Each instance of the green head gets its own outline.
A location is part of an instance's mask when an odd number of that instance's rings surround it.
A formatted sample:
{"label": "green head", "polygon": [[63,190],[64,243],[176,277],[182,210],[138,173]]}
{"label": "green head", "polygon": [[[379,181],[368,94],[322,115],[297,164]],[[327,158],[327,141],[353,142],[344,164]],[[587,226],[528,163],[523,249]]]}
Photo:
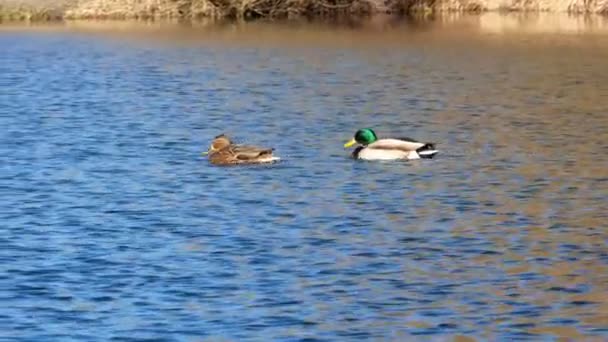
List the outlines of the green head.
{"label": "green head", "polygon": [[378,140],[378,138],[375,132],[370,128],[362,128],[364,129],[360,129],[355,133],[354,138],[347,142],[344,146],[345,147],[349,147],[355,144],[356,143],[358,143],[362,145],[368,145]]}

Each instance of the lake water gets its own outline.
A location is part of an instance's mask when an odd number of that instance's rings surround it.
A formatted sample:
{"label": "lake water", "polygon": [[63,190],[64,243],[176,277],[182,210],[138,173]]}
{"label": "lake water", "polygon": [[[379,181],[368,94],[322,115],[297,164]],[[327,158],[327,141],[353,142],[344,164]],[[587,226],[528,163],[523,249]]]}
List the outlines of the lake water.
{"label": "lake water", "polygon": [[[47,26],[0,26],[0,339],[5,340],[123,340],[156,339],[187,341],[288,340],[552,340],[557,338],[607,340],[608,329],[608,34],[596,31],[488,30],[478,23],[459,25],[442,22],[331,28],[326,26],[253,24],[241,26],[184,27],[168,25],[74,24]],[[432,160],[389,162],[357,162],[342,145],[361,127],[373,127],[380,136],[408,136],[436,143],[440,153]],[[214,167],[201,155],[214,136],[224,132],[239,142],[273,147],[283,161],[272,166]]]}

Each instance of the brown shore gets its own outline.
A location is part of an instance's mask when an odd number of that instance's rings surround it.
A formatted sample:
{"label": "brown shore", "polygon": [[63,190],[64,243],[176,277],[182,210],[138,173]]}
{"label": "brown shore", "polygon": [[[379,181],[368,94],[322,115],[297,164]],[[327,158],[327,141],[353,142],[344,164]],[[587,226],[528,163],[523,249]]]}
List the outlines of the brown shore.
{"label": "brown shore", "polygon": [[0,0],[0,21],[41,21],[106,19],[121,20],[166,20],[193,21],[205,19],[281,19],[304,18],[330,18],[334,17],[359,18],[386,14],[398,16],[413,15],[420,16],[459,13],[563,13],[575,15],[608,14],[608,0],[422,0],[62,0]]}

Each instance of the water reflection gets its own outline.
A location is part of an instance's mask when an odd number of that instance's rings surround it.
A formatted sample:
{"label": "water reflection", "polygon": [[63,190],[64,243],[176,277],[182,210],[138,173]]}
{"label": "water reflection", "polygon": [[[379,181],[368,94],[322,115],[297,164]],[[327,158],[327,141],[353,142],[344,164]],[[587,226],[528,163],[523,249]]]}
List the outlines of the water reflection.
{"label": "water reflection", "polygon": [[[431,29],[413,30],[393,25],[379,38],[377,30],[289,27],[258,24],[230,29],[151,26],[145,29],[92,29],[70,25],[44,31],[0,27],[0,45],[7,47],[0,68],[0,122],[5,129],[0,136],[0,246],[0,288],[4,289],[0,321],[9,336],[44,339],[77,336],[81,339],[140,337],[310,339],[366,338],[395,340],[427,337],[490,340],[563,337],[577,339],[604,338],[608,332],[606,202],[608,121],[605,114],[608,86],[606,37],[593,32],[575,37],[524,31],[490,36],[476,25],[458,33],[439,24]],[[372,125],[381,135],[403,134],[437,142],[441,152],[435,160],[403,163],[353,163],[341,143],[358,128]],[[273,167],[214,169],[198,156],[212,137],[224,131],[240,141],[273,146],[285,161]]]}

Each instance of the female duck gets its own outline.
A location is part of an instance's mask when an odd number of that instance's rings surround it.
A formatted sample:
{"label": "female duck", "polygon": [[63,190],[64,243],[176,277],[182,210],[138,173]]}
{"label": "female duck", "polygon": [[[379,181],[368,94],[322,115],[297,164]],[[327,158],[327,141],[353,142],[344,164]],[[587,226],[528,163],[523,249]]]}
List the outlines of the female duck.
{"label": "female duck", "polygon": [[354,138],[344,144],[345,149],[357,143],[361,145],[353,151],[352,156],[354,159],[375,160],[416,159],[424,158],[428,159],[432,158],[438,152],[433,143],[423,143],[410,138],[389,138],[379,139],[374,131],[369,128],[359,129],[355,134]]}
{"label": "female duck", "polygon": [[211,164],[220,165],[249,164],[258,164],[274,162],[281,159],[273,155],[273,148],[266,148],[248,145],[241,145],[233,144],[229,137],[224,134],[222,134],[215,137],[207,152],[202,152],[202,155],[208,155],[208,158]]}

